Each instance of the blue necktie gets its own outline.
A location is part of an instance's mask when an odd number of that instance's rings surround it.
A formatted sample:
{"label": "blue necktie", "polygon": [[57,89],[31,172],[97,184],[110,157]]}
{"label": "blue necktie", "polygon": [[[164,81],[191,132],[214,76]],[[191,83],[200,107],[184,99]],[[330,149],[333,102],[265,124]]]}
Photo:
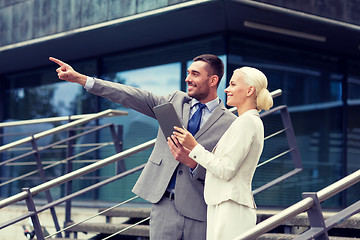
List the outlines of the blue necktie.
{"label": "blue necktie", "polygon": [[[206,105],[201,103],[197,103],[197,104],[199,107],[198,108],[191,118],[188,123],[188,131],[194,136],[199,129],[202,115],[202,109],[206,107]],[[171,179],[168,187],[169,189],[173,189],[175,188],[176,176],[177,171],[176,169]]]}
{"label": "blue necktie", "polygon": [[188,131],[194,136],[197,132],[199,130],[202,114],[202,109],[206,107],[206,105],[201,103],[196,104],[199,106],[198,108],[191,118],[188,123]]}

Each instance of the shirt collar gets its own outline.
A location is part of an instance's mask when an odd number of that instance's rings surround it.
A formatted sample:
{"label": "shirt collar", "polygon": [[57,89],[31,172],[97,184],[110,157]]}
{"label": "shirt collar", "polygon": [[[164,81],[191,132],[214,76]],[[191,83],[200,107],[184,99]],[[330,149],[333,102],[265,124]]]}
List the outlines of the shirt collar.
{"label": "shirt collar", "polygon": [[[216,97],[215,99],[206,103],[205,104],[207,108],[209,111],[210,112],[211,112],[218,106],[220,102],[219,97]],[[193,98],[191,102],[191,108],[196,105],[196,104],[200,102],[197,99]]]}

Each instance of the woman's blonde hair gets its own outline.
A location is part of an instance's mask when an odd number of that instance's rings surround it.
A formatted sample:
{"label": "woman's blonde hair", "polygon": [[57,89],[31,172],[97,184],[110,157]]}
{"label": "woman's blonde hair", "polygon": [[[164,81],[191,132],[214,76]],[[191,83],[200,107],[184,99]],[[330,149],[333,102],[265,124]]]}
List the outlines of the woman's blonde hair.
{"label": "woman's blonde hair", "polygon": [[269,92],[267,88],[268,83],[267,78],[261,71],[255,68],[245,66],[237,69],[243,73],[244,73],[245,77],[244,79],[246,83],[250,86],[254,86],[256,90],[256,106],[258,111],[265,110],[269,110],[273,105],[273,99]]}

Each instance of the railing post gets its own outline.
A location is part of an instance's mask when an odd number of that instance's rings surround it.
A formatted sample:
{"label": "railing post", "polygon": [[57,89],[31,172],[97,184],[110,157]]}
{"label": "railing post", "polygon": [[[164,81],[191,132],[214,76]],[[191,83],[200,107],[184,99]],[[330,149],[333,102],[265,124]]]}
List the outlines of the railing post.
{"label": "railing post", "polygon": [[[37,165],[37,167],[39,171],[40,177],[42,182],[44,183],[47,181],[43,167],[38,149],[36,142],[36,141],[33,136],[32,139],[31,143],[32,147],[35,152],[34,154]],[[51,207],[50,210],[54,223],[54,224],[56,231],[59,231],[60,230],[60,226],[58,222],[57,215],[54,207]],[[51,203],[53,200],[51,194],[49,190],[46,190],[45,193],[48,203]],[[59,233],[58,232],[57,237],[62,237],[61,233]]]}
{"label": "railing post", "polygon": [[[65,228],[67,224],[72,222],[71,217],[71,199],[69,199],[65,204],[65,219],[64,226]],[[73,156],[73,149],[74,140],[72,139],[67,142],[67,158]],[[72,180],[69,181],[65,183],[65,196],[67,196],[71,194],[72,192]],[[66,164],[66,174],[67,174],[73,171],[72,159],[70,159]],[[68,130],[68,138],[72,137],[74,134],[74,130],[70,130],[72,129]],[[68,231],[65,232],[65,237],[67,238],[70,236],[70,232]],[[70,122],[70,118],[69,116],[69,120]]]}
{"label": "railing post", "polygon": [[32,196],[32,195],[29,188],[23,188],[22,190],[26,192],[28,192],[27,193],[26,204],[29,212],[34,214],[31,217],[32,222],[36,237],[37,240],[45,240],[44,236],[40,223],[35,206]]}
{"label": "railing post", "polygon": [[[6,195],[8,191],[9,186],[7,185],[3,186],[5,187],[0,187],[0,197],[6,196]],[[4,128],[1,128],[0,126],[0,146],[4,145],[5,134],[4,133]],[[1,165],[0,166],[0,176],[5,177],[8,177],[9,173],[9,171],[5,171],[5,166]],[[5,153],[1,152],[0,153],[0,163],[5,162]],[[7,178],[3,178],[5,179]]]}
{"label": "railing post", "polygon": [[260,117],[263,118],[272,114],[279,111],[281,116],[282,124],[284,129],[272,135],[276,135],[281,132],[285,131],[286,137],[288,144],[289,150],[282,153],[259,164],[258,164],[257,168],[281,156],[290,152],[291,153],[291,157],[293,161],[295,169],[289,172],[284,174],[252,191],[253,195],[255,195],[266,190],[267,189],[287,179],[302,171],[302,167],[301,158],[299,153],[297,144],[289,113],[286,105],[282,105],[260,114]]}
{"label": "railing post", "polygon": [[[114,144],[116,152],[116,153],[120,153],[122,150],[122,144],[120,144],[120,141],[122,141],[122,137],[123,129],[121,125],[118,126],[118,130],[116,131],[114,124],[109,126]],[[120,160],[116,162],[116,173],[114,174],[118,174],[126,171],[126,167],[123,160]]]}
{"label": "railing post", "polygon": [[285,107],[280,110],[284,128],[286,129],[285,133],[289,144],[290,149],[294,149],[291,152],[292,157],[294,162],[295,168],[297,168],[302,169],[302,165],[300,155],[296,141],[295,135],[292,124],[291,122],[289,113],[287,107]]}
{"label": "railing post", "polygon": [[306,192],[302,194],[303,199],[308,197],[312,198],[314,203],[313,207],[312,207],[307,210],[308,218],[310,222],[310,229],[317,230],[321,230],[321,232],[312,237],[317,240],[329,240],[329,238],[326,227],[322,212],[322,209],[316,192]]}

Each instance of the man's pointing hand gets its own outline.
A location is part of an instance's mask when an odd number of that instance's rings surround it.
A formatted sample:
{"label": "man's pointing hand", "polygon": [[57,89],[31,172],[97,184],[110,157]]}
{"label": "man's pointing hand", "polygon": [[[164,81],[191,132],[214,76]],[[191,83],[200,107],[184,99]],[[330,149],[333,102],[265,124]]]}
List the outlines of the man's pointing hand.
{"label": "man's pointing hand", "polygon": [[56,71],[58,74],[59,79],[65,80],[65,81],[78,83],[82,85],[83,86],[85,86],[87,76],[77,72],[68,64],[63,62],[60,60],[53,57],[50,57],[49,60],[52,61],[60,66],[60,67],[56,69]]}

